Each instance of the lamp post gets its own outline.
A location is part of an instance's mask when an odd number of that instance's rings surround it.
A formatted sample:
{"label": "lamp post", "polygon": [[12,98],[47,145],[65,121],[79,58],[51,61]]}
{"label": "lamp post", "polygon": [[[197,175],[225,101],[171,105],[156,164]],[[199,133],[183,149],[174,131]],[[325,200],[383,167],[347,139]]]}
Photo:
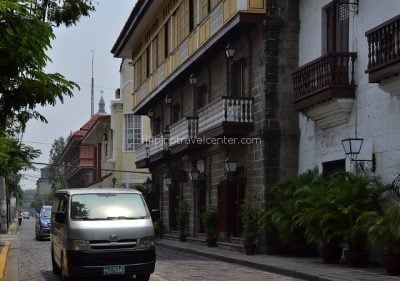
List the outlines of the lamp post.
{"label": "lamp post", "polygon": [[172,178],[170,173],[169,170],[167,170],[164,175],[164,181],[165,183],[168,187],[169,188],[172,183]]}
{"label": "lamp post", "polygon": [[195,73],[191,73],[189,79],[189,81],[192,86],[196,86],[198,81],[198,78],[196,74]]}
{"label": "lamp post", "polygon": [[375,172],[376,168],[376,157],[375,153],[372,153],[372,158],[370,159],[357,159],[362,147],[364,139],[355,137],[356,138],[349,138],[342,140],[342,145],[346,155],[348,157],[352,160],[350,161],[359,162],[371,162],[372,166],[370,171]]}
{"label": "lamp post", "polygon": [[163,143],[163,147],[165,151],[169,151],[170,149],[169,141],[170,139],[170,134],[169,127],[168,124],[165,128],[165,130],[163,132],[163,137],[164,141]]}
{"label": "lamp post", "polygon": [[197,169],[196,164],[197,163],[193,162],[192,168],[190,172],[189,173],[189,179],[193,182],[193,186],[194,190],[193,190],[194,210],[194,232],[193,230],[195,236],[196,235],[197,223],[198,212],[197,195],[198,190],[197,186],[199,179],[200,171]]}
{"label": "lamp post", "polygon": [[167,94],[164,99],[166,104],[169,105],[172,103],[172,98]]}
{"label": "lamp post", "polygon": [[152,189],[153,183],[152,185],[152,180],[148,177],[144,183],[145,184],[143,184],[146,190],[149,191]]}
{"label": "lamp post", "polygon": [[228,59],[232,59],[234,57],[235,53],[235,49],[231,43],[229,42],[228,42],[225,48],[225,54]]}

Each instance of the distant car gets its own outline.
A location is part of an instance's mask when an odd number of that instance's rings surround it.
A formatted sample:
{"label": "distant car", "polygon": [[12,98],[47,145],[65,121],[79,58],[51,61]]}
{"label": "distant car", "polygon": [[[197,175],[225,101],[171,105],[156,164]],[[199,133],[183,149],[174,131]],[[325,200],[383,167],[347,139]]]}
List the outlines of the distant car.
{"label": "distant car", "polygon": [[23,212],[22,213],[22,217],[25,219],[29,219],[30,215],[29,212],[25,212],[27,211]]}
{"label": "distant car", "polygon": [[52,206],[43,205],[41,208],[39,215],[36,220],[35,227],[36,240],[41,240],[44,238],[50,238],[51,217],[51,210]]}

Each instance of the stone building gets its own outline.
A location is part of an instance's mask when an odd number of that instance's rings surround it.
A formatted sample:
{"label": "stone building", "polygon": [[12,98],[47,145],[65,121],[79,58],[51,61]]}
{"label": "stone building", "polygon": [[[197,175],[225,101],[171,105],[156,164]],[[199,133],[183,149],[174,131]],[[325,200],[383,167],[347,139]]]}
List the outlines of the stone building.
{"label": "stone building", "polygon": [[[318,166],[320,172],[327,176],[335,170],[354,170],[354,164],[359,163],[368,171],[382,177],[385,182],[390,183],[400,171],[400,97],[400,80],[398,75],[400,71],[400,32],[399,23],[400,3],[396,0],[379,1],[367,0],[359,1],[301,0],[300,2],[299,69],[293,73],[295,102],[299,115],[300,126],[299,173]],[[349,141],[352,142],[353,154],[346,157],[344,146],[349,154]],[[360,162],[351,160],[369,160]]]}
{"label": "stone building", "polygon": [[36,185],[37,186],[36,193],[38,197],[43,198],[51,192],[51,181],[50,183],[48,168],[46,167],[41,169],[40,170],[41,174],[39,179],[37,180]]}
{"label": "stone building", "polygon": [[[133,114],[151,117],[151,137],[138,146],[136,163],[138,167],[150,168],[153,192],[158,195],[163,223],[169,232],[174,234],[177,229],[176,212],[179,200],[184,199],[190,207],[189,235],[194,239],[203,238],[204,229],[200,217],[204,208],[211,207],[218,210],[218,229],[221,241],[236,243],[242,232],[239,211],[241,205],[245,200],[263,202],[264,189],[282,177],[298,174],[298,115],[293,104],[291,73],[298,67],[298,1],[258,0],[186,0],[152,1],[138,0],[112,49],[114,57],[132,59],[133,71]],[[227,173],[226,164],[236,164],[233,171]]]}

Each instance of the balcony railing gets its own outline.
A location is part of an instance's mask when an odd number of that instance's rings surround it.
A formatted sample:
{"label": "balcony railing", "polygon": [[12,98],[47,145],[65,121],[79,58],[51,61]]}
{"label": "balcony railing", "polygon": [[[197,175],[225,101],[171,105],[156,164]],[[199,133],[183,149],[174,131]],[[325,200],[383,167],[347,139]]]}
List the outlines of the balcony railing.
{"label": "balcony railing", "polygon": [[196,138],[198,133],[198,118],[196,117],[186,117],[171,125],[170,130],[170,145],[171,147],[178,144],[182,143],[186,140],[192,138]]}
{"label": "balcony railing", "polygon": [[199,134],[204,132],[210,129],[224,124],[222,122],[242,123],[253,123],[253,113],[252,108],[253,102],[252,98],[222,97],[222,99],[214,102],[208,105],[204,109],[199,110],[198,114],[199,118],[199,128],[198,130]]}
{"label": "balcony railing", "polygon": [[[223,0],[218,2],[215,7],[198,25],[172,52],[161,64],[156,71],[152,73],[149,77],[134,93],[134,106],[138,105],[143,99],[158,87],[166,80],[190,57],[199,49],[210,41],[214,34],[218,33],[221,30],[240,12],[248,15],[252,14],[261,15],[265,13],[267,8],[265,1],[255,0]],[[149,45],[143,45],[142,50],[134,58],[135,63],[146,50]]]}
{"label": "balcony railing", "polygon": [[394,75],[400,73],[400,16],[396,16],[388,21],[366,32],[368,44],[368,66],[367,73],[369,73],[369,82],[379,82],[380,80]]}
{"label": "balcony railing", "polygon": [[293,78],[295,101],[298,111],[318,103],[335,97],[354,98],[355,81],[354,78],[354,65],[356,57],[356,53],[330,53],[306,64],[293,73]]}
{"label": "balcony railing", "polygon": [[135,147],[136,157],[136,161],[141,160],[148,158],[147,151],[147,149],[146,148],[148,144],[147,143],[144,143],[140,144]]}

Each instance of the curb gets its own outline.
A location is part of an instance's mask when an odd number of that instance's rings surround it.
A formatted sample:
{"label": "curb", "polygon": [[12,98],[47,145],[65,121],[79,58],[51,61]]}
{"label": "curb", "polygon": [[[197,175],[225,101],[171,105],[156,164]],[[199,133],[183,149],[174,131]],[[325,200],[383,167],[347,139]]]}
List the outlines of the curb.
{"label": "curb", "polygon": [[9,252],[10,246],[10,242],[6,241],[4,244],[0,254],[0,281],[4,281],[5,280],[5,276],[7,263],[7,257]]}
{"label": "curb", "polygon": [[332,281],[332,279],[328,279],[321,276],[306,273],[288,269],[282,268],[276,266],[263,264],[234,258],[223,256],[216,254],[208,253],[196,250],[178,247],[159,243],[156,242],[156,245],[162,247],[176,250],[187,253],[194,254],[222,261],[241,265],[269,272],[287,276],[300,279],[311,281]]}

